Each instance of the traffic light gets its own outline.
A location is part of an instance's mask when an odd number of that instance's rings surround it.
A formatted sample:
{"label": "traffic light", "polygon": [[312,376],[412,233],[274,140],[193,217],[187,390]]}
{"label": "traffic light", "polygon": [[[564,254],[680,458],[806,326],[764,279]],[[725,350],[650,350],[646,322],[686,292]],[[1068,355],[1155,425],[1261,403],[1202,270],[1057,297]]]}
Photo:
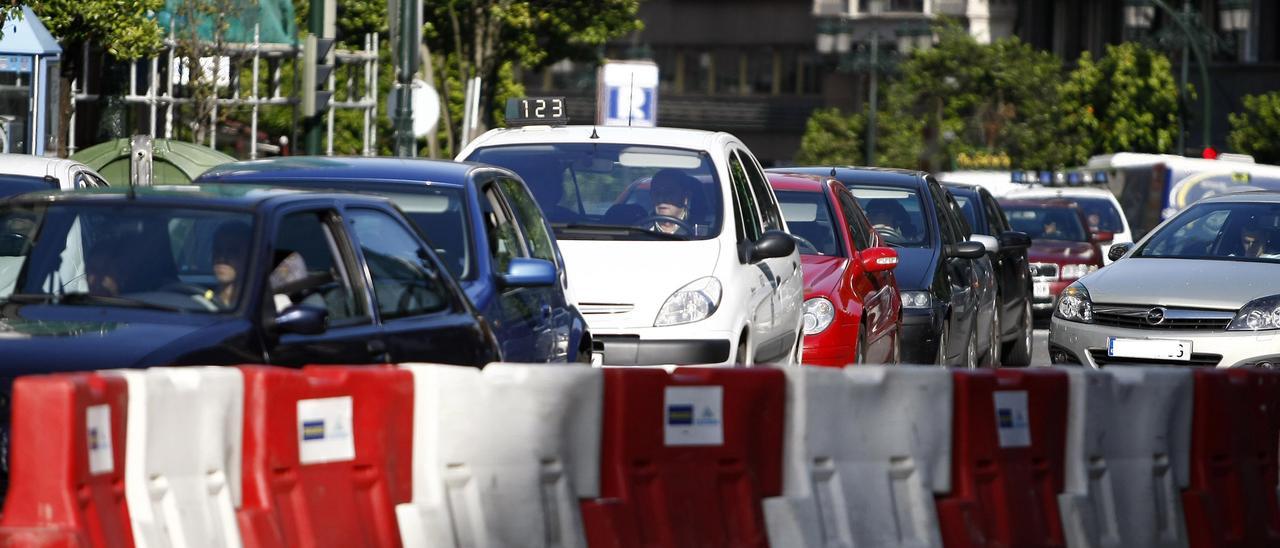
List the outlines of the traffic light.
{"label": "traffic light", "polygon": [[307,35],[303,48],[302,103],[302,113],[304,117],[312,117],[327,111],[333,94],[328,88],[329,79],[334,69],[331,57],[335,42],[333,38],[319,38],[314,35]]}

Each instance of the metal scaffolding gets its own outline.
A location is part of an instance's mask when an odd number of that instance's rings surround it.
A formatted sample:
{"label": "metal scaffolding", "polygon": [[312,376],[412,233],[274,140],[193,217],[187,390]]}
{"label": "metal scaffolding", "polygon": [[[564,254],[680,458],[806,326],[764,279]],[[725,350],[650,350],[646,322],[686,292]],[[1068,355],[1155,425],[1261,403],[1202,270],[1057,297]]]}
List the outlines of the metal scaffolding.
{"label": "metal scaffolding", "polygon": [[[279,146],[258,142],[259,108],[265,105],[291,106],[297,121],[300,104],[300,81],[294,83],[294,95],[282,96],[281,75],[285,63],[293,63],[295,79],[300,77],[302,65],[302,48],[294,45],[263,43],[259,41],[259,28],[255,26],[253,43],[227,43],[216,49],[212,43],[203,42],[205,59],[181,58],[176,53],[178,41],[172,28],[164,43],[164,49],[151,58],[129,63],[129,86],[122,100],[129,105],[147,105],[149,113],[147,128],[150,137],[174,138],[175,106],[193,103],[193,98],[175,92],[175,83],[183,71],[213,70],[216,96],[210,115],[209,148],[217,148],[218,111],[222,108],[248,107],[250,126],[249,159],[256,159],[261,152],[278,154]],[[379,37],[372,33],[364,36],[364,47],[360,50],[335,50],[335,69],[328,79],[328,90],[335,92],[326,115],[326,155],[333,154],[336,109],[363,110],[362,155],[375,156],[377,131]],[[100,101],[101,95],[88,93],[90,51],[87,43],[81,52],[83,73],[72,81],[72,111],[70,119],[68,151],[75,152],[76,112],[80,103]],[[246,59],[250,67],[252,81],[247,94],[242,93],[239,71],[228,68],[241,66],[232,59]],[[338,71],[347,70],[348,77],[342,95],[335,90]],[[224,65],[228,67],[226,83],[219,83]],[[162,109],[163,135],[157,134]],[[264,63],[270,77],[265,80],[261,77]],[[139,73],[146,75],[140,86]],[[160,64],[162,58],[167,61],[163,68]]]}

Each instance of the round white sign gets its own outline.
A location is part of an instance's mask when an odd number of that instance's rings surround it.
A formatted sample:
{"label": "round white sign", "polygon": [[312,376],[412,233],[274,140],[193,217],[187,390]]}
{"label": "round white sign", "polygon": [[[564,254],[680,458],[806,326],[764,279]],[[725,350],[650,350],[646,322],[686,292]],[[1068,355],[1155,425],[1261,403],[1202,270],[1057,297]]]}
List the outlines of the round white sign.
{"label": "round white sign", "polygon": [[[416,138],[426,136],[435,130],[441,114],[441,106],[439,95],[433,86],[420,79],[416,79],[412,81],[411,98],[411,103],[413,122],[413,132]],[[388,96],[387,105],[387,116],[394,125],[398,104],[398,93],[394,88]]]}

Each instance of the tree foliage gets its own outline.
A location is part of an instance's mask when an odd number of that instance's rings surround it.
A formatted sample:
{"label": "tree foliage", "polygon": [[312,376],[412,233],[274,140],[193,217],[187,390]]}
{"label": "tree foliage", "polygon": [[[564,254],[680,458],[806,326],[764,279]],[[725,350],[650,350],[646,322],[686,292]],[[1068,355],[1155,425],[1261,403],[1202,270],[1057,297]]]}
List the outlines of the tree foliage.
{"label": "tree foliage", "polygon": [[[163,0],[32,0],[29,4],[53,36],[57,38],[65,51],[78,51],[80,44],[91,43],[102,45],[115,59],[130,60],[148,56],[160,48],[163,35],[162,30],[151,15],[165,6]],[[66,60],[73,63],[78,55],[68,55]]]}
{"label": "tree foliage", "polygon": [[1270,164],[1280,164],[1280,90],[1260,95],[1248,95],[1243,98],[1244,107],[1242,112],[1228,114],[1231,130],[1228,136],[1228,142],[1233,151],[1252,155],[1258,162]]}
{"label": "tree foliage", "polygon": [[1092,155],[1125,151],[1159,153],[1172,152],[1177,139],[1179,106],[1178,88],[1173,77],[1170,60],[1161,53],[1136,43],[1129,42],[1107,47],[1106,55],[1095,62],[1089,52],[1084,53],[1062,87],[1062,95],[1066,112],[1065,122],[1078,140],[1076,155],[1082,159]]}
{"label": "tree foliage", "polygon": [[1043,167],[1064,165],[1075,160],[1057,143],[1064,137],[1057,86],[1063,71],[1061,63],[1052,53],[1037,50],[1013,37],[988,45],[980,44],[962,29],[949,23],[935,27],[939,39],[934,47],[916,51],[902,64],[900,74],[885,90],[885,111],[881,114],[878,164],[932,170],[947,169],[958,155],[1009,158],[1013,167]]}
{"label": "tree foliage", "polygon": [[795,161],[803,165],[860,165],[865,163],[864,148],[865,116],[860,113],[846,114],[835,108],[815,110],[808,120]]}

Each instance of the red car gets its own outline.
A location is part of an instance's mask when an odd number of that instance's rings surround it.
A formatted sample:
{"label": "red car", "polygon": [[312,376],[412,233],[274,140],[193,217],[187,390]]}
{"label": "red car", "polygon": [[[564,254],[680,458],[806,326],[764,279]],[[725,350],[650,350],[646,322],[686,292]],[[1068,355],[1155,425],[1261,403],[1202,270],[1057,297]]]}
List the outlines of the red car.
{"label": "red car", "polygon": [[1048,319],[1058,296],[1072,282],[1103,267],[1102,242],[1111,241],[1113,233],[1103,231],[1091,232],[1083,211],[1072,201],[1055,199],[1043,200],[1006,200],[999,202],[1013,230],[1027,233],[1033,239],[1028,251],[1028,260],[1033,282],[1033,311],[1038,320]]}
{"label": "red car", "polygon": [[801,254],[804,283],[804,341],[803,360],[805,364],[840,367],[853,363],[897,363],[899,354],[900,297],[893,271],[898,261],[897,252],[885,244],[869,222],[853,196],[838,180],[828,178],[788,174],[769,174],[768,178],[776,194],[789,230],[796,240]]}

